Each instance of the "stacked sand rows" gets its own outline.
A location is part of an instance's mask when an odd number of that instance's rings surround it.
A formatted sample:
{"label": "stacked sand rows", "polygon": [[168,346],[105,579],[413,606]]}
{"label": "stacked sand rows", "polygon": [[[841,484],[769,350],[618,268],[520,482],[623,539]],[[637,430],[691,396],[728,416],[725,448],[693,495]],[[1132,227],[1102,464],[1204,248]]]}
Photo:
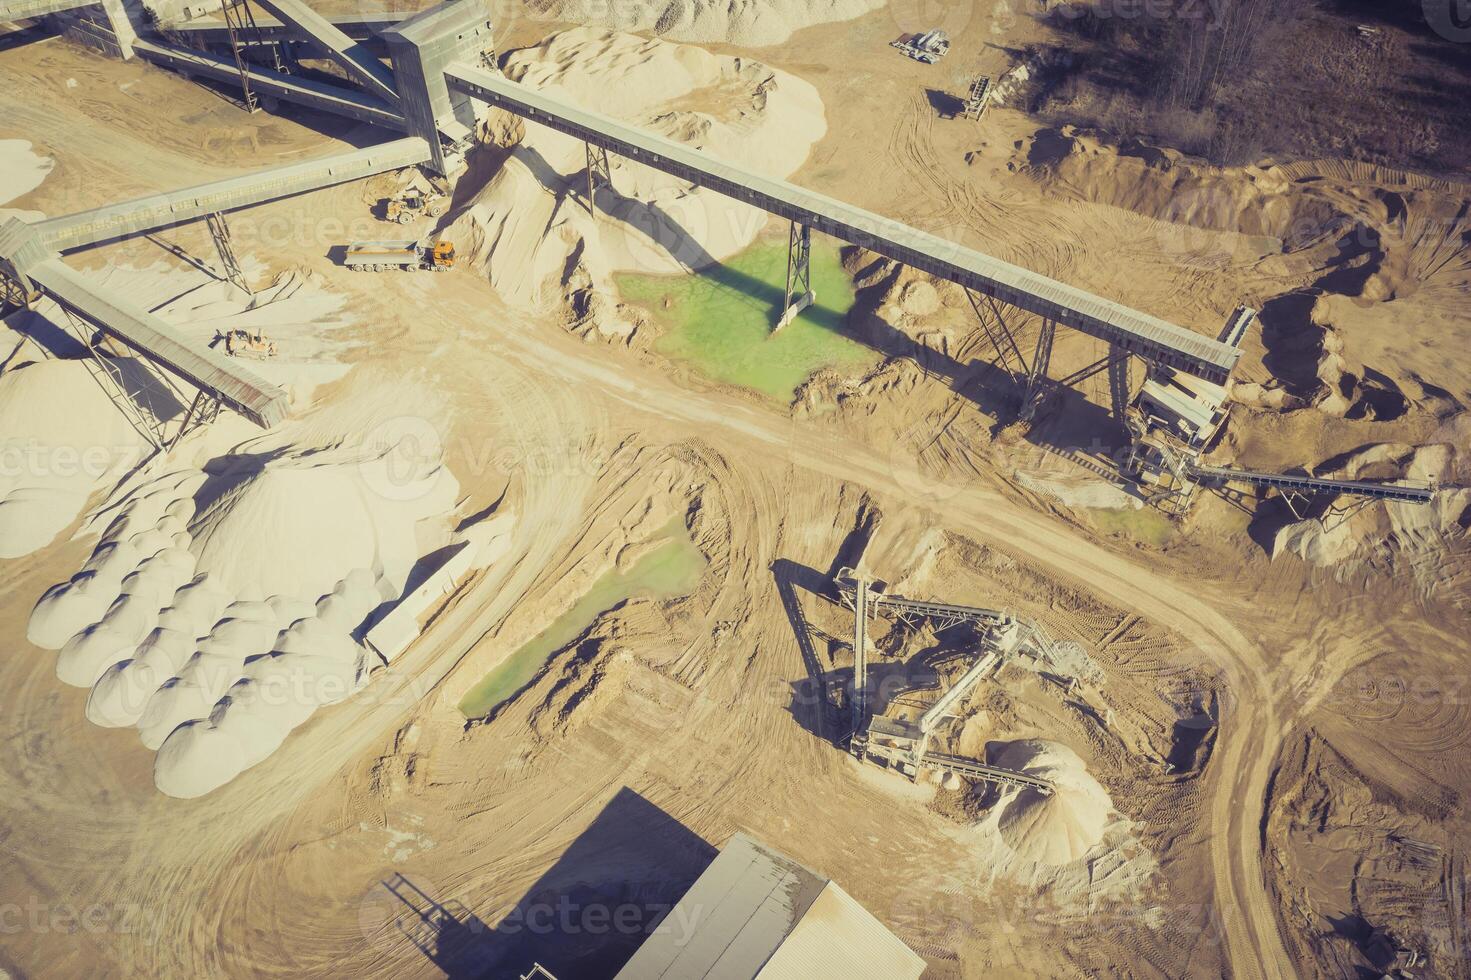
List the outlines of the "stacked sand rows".
{"label": "stacked sand rows", "polygon": [[414,523],[444,508],[457,489],[447,472],[435,465],[421,475],[422,493],[404,492],[404,500],[376,497],[361,486],[382,460],[321,462],[288,458],[265,465],[211,501],[203,490],[211,477],[200,470],[164,476],[132,492],[78,574],[44,594],[32,614],[27,635],[37,647],[58,650],[57,677],[71,685],[91,688],[86,710],[89,720],[103,727],[136,727],[145,746],[156,750],[155,785],[170,796],[193,797],[208,792],[265,759],[318,708],[344,701],[363,687],[376,660],[353,636],[378,605],[399,595],[415,554]]}

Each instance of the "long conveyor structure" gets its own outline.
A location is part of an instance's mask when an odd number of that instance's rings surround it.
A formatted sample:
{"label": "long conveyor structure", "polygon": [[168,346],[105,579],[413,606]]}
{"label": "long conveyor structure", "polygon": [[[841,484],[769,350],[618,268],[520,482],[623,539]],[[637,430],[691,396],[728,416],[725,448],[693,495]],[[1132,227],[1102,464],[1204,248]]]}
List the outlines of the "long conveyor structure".
{"label": "long conveyor structure", "polygon": [[[345,36],[356,41],[371,40],[403,19],[405,14],[389,12],[356,12],[352,13],[324,13],[323,17]],[[172,21],[161,26],[167,33],[203,43],[231,44],[230,28],[224,20],[211,18]],[[263,43],[275,43],[300,39],[300,31],[292,25],[276,18],[255,17],[254,37],[238,39],[242,44]]]}
{"label": "long conveyor structure", "polygon": [[192,341],[174,327],[153,314],[104,294],[90,278],[55,258],[28,269],[28,277],[51,298],[93,326],[263,428],[269,428],[284,418],[290,402],[286,392],[226,355]]}
{"label": "long conveyor structure", "polygon": [[1324,493],[1417,503],[1429,503],[1433,498],[1436,489],[1432,486],[1407,483],[1386,483],[1356,480],[1327,479],[1305,475],[1267,473],[1233,468],[1193,464],[1188,464],[1188,473],[1194,481],[1204,484],[1238,483],[1304,493]]}
{"label": "long conveyor structure", "polygon": [[358,40],[349,36],[326,17],[301,0],[252,0],[278,17],[298,38],[310,42],[342,69],[369,94],[395,107],[400,105],[395,74]]}
{"label": "long conveyor structure", "polygon": [[920,765],[946,772],[952,772],[971,779],[1004,785],[1035,789],[1049,795],[1054,791],[1054,784],[1049,780],[1023,772],[989,765],[963,757],[927,751],[922,757]]}
{"label": "long conveyor structure", "polygon": [[145,60],[188,76],[207,78],[238,85],[243,70],[256,94],[400,131],[406,131],[408,127],[403,114],[383,100],[349,88],[273,71],[247,63],[239,66],[233,59],[152,39],[139,39],[133,44],[134,53]]}
{"label": "long conveyor structure", "polygon": [[447,66],[444,77],[451,88],[598,147],[779,216],[918,269],[1107,342],[1124,351],[1224,384],[1241,353],[1237,348],[904,224],[781,180],[766,177],[601,114],[574,106],[556,96],[524,87],[486,69],[460,62]]}
{"label": "long conveyor structure", "polygon": [[427,143],[419,137],[408,137],[395,141],[173,191],[167,191],[45,220],[33,225],[47,249],[63,252],[196,220],[214,213],[226,212],[370,176],[423,162],[429,155]]}
{"label": "long conveyor structure", "polygon": [[0,23],[37,18],[51,14],[96,4],[99,0],[6,0],[0,3]]}
{"label": "long conveyor structure", "polygon": [[394,142],[170,192],[161,193],[30,224],[13,218],[0,222],[0,261],[26,290],[48,294],[66,310],[261,427],[270,427],[283,418],[290,402],[286,393],[232,358],[201,345],[155,315],[110,295],[93,279],[63,263],[57,254],[210,216],[421,162],[429,156],[426,142],[414,136]]}

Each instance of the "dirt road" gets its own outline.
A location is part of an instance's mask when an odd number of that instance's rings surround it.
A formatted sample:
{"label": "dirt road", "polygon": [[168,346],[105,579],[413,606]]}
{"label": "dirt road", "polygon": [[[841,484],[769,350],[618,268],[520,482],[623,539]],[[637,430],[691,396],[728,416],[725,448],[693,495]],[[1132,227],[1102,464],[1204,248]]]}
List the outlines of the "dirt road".
{"label": "dirt road", "polygon": [[[785,420],[721,395],[691,392],[642,372],[636,377],[583,344],[554,342],[555,354],[549,357],[547,338],[515,327],[497,331],[501,354],[527,372],[546,374],[570,386],[595,390],[642,412],[675,422],[721,444],[732,439],[756,444],[750,457],[773,456],[783,464],[815,470],[898,499],[914,499],[917,487],[949,520],[976,534],[1003,541],[1051,567],[1060,579],[1070,579],[1185,635],[1225,671],[1235,693],[1232,714],[1224,719],[1213,776],[1211,859],[1216,881],[1216,902],[1233,971],[1237,976],[1272,978],[1294,976],[1262,870],[1260,832],[1269,778],[1285,727],[1277,701],[1292,694],[1274,682],[1288,666],[1269,672],[1263,652],[1214,607],[1143,565],[1092,544],[1061,522],[1028,510],[981,486],[917,477],[904,461],[796,421]],[[466,304],[457,316],[483,319],[483,313]]]}

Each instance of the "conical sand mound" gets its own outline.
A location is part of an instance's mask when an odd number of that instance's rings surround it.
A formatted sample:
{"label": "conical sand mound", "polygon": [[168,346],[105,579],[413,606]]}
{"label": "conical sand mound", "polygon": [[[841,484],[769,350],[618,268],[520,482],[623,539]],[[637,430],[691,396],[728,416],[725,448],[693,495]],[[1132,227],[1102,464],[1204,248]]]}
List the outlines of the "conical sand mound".
{"label": "conical sand mound", "polygon": [[1051,780],[1056,790],[1049,795],[1030,789],[1021,791],[1006,802],[998,818],[998,830],[1003,840],[1021,859],[1047,865],[1063,865],[1079,859],[1101,840],[1112,806],[1108,793],[1087,771],[1082,761],[1072,750],[1061,744],[1039,740],[1011,742],[996,757],[995,764]]}

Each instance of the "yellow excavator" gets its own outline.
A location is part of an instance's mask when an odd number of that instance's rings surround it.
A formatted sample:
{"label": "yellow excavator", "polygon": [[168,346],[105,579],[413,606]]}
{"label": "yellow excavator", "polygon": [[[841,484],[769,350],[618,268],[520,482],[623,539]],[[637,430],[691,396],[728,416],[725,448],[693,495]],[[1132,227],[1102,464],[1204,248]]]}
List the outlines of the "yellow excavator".
{"label": "yellow excavator", "polygon": [[447,203],[443,195],[411,187],[391,198],[385,199],[383,206],[385,220],[405,224],[421,217],[437,218],[443,214]]}

